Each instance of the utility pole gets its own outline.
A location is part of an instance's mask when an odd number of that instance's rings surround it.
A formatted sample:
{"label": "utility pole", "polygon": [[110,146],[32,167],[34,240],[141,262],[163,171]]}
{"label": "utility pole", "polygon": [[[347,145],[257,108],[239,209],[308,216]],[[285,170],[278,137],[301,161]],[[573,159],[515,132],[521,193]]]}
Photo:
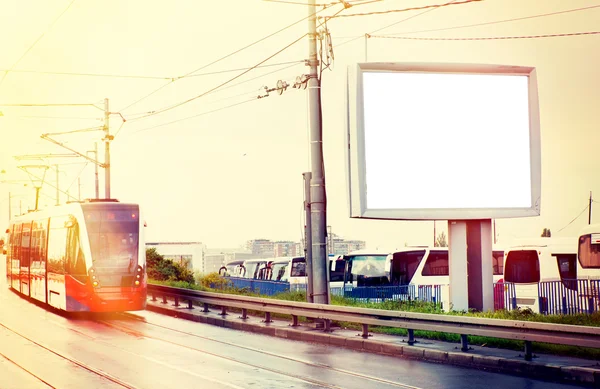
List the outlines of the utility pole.
{"label": "utility pole", "polygon": [[589,203],[588,210],[588,224],[591,224],[592,212],[592,207],[593,203],[592,192],[590,191]]}
{"label": "utility pole", "polygon": [[58,164],[55,164],[56,176],[56,205],[58,205],[60,204],[59,195],[60,191],[59,190],[59,169]]}
{"label": "utility pole", "polygon": [[308,77],[310,129],[311,182],[311,222],[312,230],[313,294],[315,303],[329,304],[328,268],[327,264],[328,260],[326,238],[326,208],[322,137],[321,107],[320,94],[320,81],[318,77],[317,36],[315,0],[308,0],[309,51],[308,64],[310,68]]}
{"label": "utility pole", "polygon": [[110,168],[110,142],[113,138],[109,132],[109,119],[110,115],[109,108],[109,103],[108,98],[104,98],[104,124],[103,129],[105,133],[105,189],[105,198],[110,200]]}
{"label": "utility pole", "polygon": [[305,244],[304,246],[306,263],[307,283],[307,302],[314,303],[313,292],[314,294],[313,283],[313,271],[312,248],[311,207],[310,190],[311,172],[308,172],[303,173],[304,181],[304,187],[305,191],[304,195],[305,199],[304,206],[305,204],[305,217],[306,221],[305,228]]}
{"label": "utility pole", "polygon": [[[94,164],[95,170],[95,198],[98,199],[99,199],[99,188],[98,169],[98,163],[96,163]],[[98,145],[96,141],[95,144],[95,151],[94,149],[95,157],[96,162],[98,159]]]}

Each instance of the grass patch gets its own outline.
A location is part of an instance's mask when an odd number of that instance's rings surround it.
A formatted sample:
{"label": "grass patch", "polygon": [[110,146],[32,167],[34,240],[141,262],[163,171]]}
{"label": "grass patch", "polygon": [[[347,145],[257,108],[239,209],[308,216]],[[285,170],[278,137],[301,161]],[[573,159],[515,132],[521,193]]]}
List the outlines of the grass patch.
{"label": "grass patch", "polygon": [[[365,302],[338,296],[331,296],[331,305],[410,312],[499,319],[600,327],[600,311],[593,314],[555,315],[544,315],[535,313],[528,309],[504,310],[481,312],[462,312],[457,311],[445,312],[437,304],[418,301],[403,301]],[[200,282],[193,284],[181,281],[160,281],[150,280],[150,284],[155,284],[218,293],[231,294],[291,301],[306,302],[306,292],[285,292],[271,296],[267,296],[252,292],[244,288],[236,288],[230,285],[220,285],[220,288],[211,288]],[[533,342],[534,353],[569,356],[595,360],[600,360],[600,349],[557,345]],[[468,343],[472,345],[513,350],[523,352],[524,348],[524,341],[475,336],[468,336]],[[460,344],[460,334],[415,330],[416,339],[426,339],[443,341]],[[369,332],[400,336],[407,336],[407,330],[391,327],[369,326]],[[341,328],[363,330],[360,324],[345,322],[333,322]],[[291,320],[291,315],[272,313],[271,317]],[[264,312],[248,310],[248,314],[260,317],[264,316]],[[299,322],[309,322],[307,318],[299,317]],[[241,312],[241,310],[230,308],[227,312]]]}

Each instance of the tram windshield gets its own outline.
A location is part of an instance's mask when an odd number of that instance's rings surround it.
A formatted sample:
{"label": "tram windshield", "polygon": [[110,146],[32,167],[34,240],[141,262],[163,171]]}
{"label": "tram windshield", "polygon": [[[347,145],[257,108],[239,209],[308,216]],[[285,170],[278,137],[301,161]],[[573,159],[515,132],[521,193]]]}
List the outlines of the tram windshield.
{"label": "tram windshield", "polygon": [[105,273],[118,274],[133,274],[136,270],[138,262],[139,236],[139,212],[137,207],[126,208],[121,207],[117,209],[105,209],[84,211],[92,256],[93,266],[99,274]]}

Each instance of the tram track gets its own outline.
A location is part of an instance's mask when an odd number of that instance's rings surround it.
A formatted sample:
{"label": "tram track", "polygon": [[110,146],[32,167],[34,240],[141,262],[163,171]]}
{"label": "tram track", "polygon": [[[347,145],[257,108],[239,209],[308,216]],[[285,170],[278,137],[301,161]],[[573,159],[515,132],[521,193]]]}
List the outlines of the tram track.
{"label": "tram track", "polygon": [[[124,388],[133,389],[138,389],[137,387],[101,370],[88,365],[64,353],[59,352],[38,341],[34,340],[27,336],[20,333],[14,329],[0,322],[0,327],[32,344],[45,350],[58,357],[83,369],[101,378],[109,381]],[[22,365],[18,363],[4,354],[0,354],[9,361],[28,374],[42,382],[51,388],[58,388]]]}
{"label": "tram track", "polygon": [[30,376],[34,378],[44,384],[50,388],[55,389],[56,387],[52,385],[41,377],[17,362],[6,355],[0,352],[0,356],[16,367]]}
{"label": "tram track", "polygon": [[[276,358],[302,364],[307,366],[366,380],[377,383],[399,388],[408,389],[422,389],[418,387],[389,380],[370,375],[347,370],[320,363],[314,362],[299,358],[241,345],[180,330],[154,323],[149,322],[137,315],[126,313],[120,313],[119,315],[165,330],[224,345],[235,348],[257,353],[261,355],[267,355]],[[303,380],[304,381],[328,388],[339,388],[338,386],[275,369],[250,363],[233,358],[199,349],[158,337],[146,334],[142,332],[128,327],[104,320],[100,320],[99,322],[110,327],[135,336],[140,336],[164,342],[181,347],[208,354],[213,356],[280,374]]]}

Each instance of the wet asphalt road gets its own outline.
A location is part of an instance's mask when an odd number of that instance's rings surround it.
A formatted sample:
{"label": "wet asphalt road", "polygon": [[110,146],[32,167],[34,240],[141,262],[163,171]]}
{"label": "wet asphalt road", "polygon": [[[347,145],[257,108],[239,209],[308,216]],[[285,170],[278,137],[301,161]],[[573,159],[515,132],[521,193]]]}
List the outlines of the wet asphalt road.
{"label": "wet asphalt road", "polygon": [[31,303],[7,289],[3,278],[0,287],[0,389],[11,388],[156,388],[353,388],[360,389],[383,388],[512,388],[549,389],[575,387],[469,369],[371,354],[323,345],[305,343],[244,332],[177,319],[146,311],[109,315],[72,315],[60,314]]}

